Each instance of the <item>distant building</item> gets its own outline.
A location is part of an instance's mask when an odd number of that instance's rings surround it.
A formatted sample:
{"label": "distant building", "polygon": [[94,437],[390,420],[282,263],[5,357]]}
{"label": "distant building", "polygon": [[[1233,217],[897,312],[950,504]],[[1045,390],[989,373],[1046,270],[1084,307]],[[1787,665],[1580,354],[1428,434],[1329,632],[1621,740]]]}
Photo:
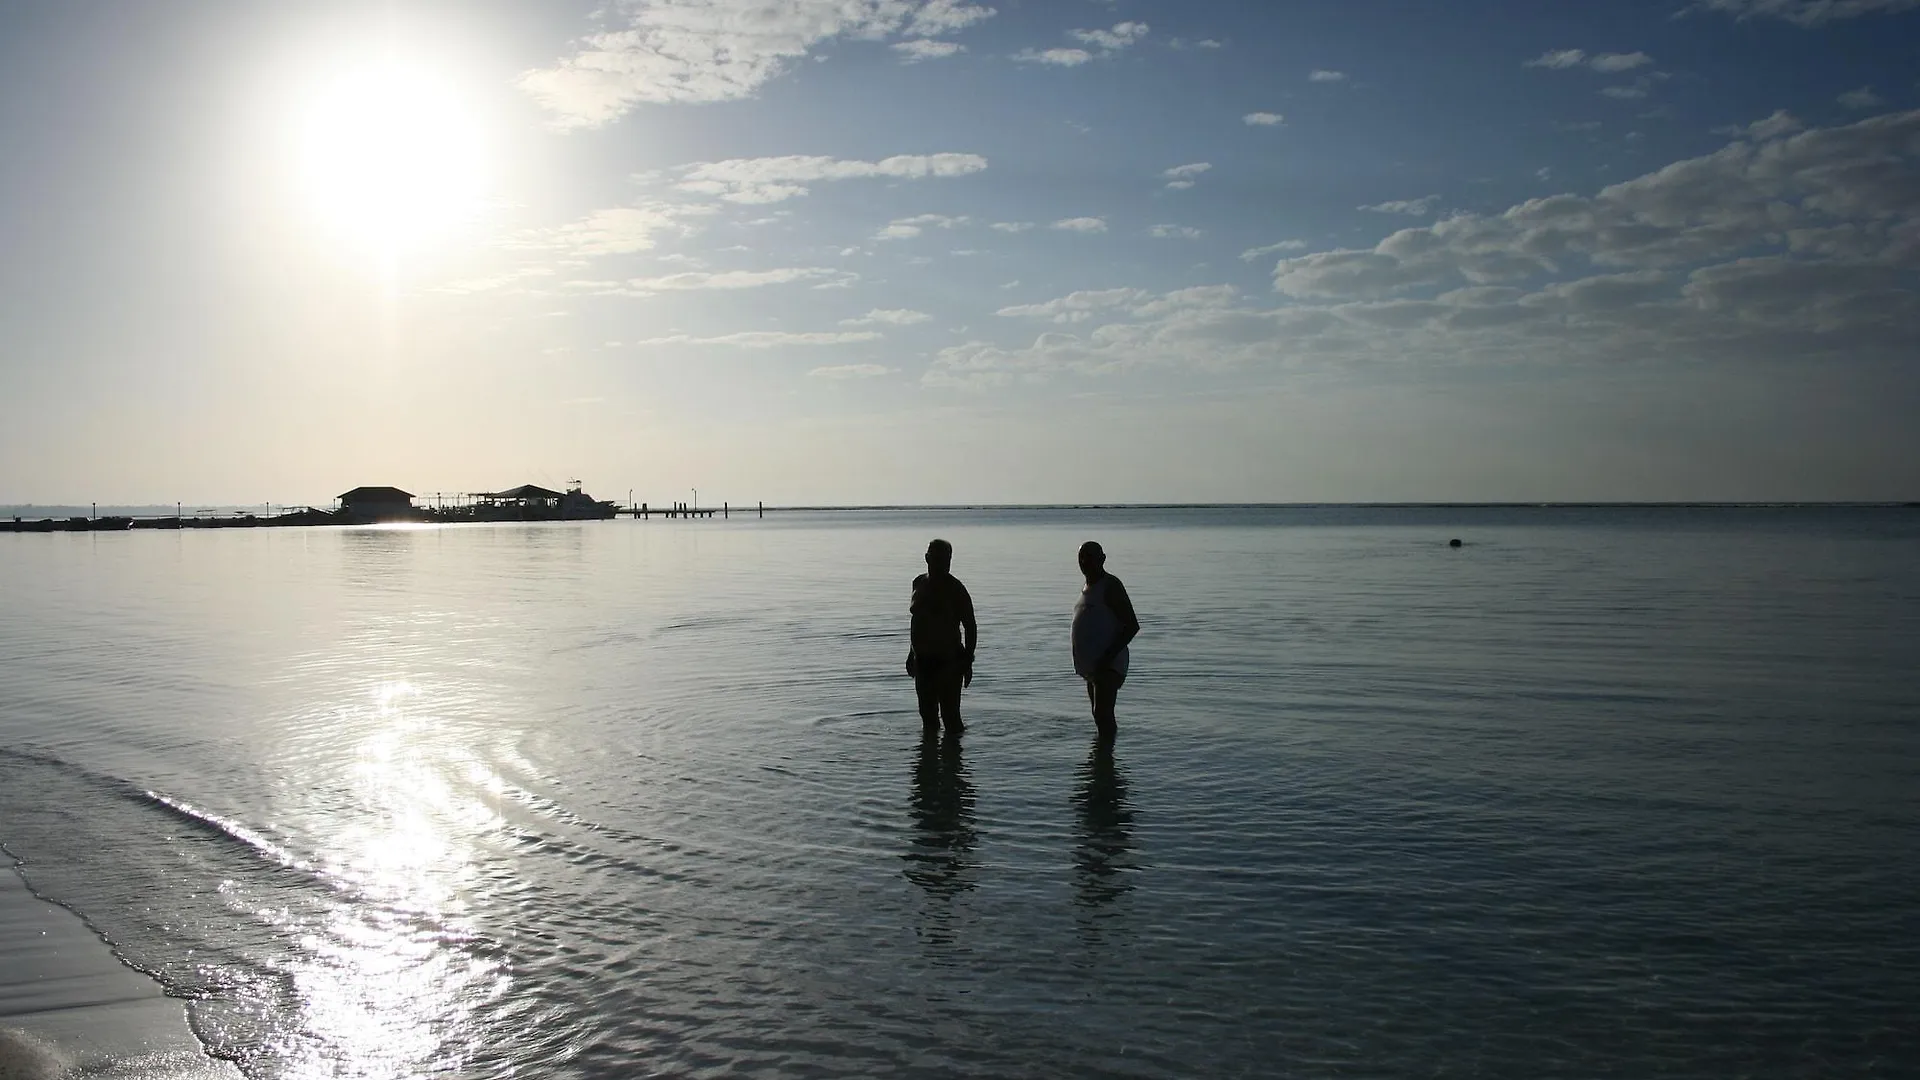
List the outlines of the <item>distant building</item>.
{"label": "distant building", "polygon": [[340,504],[339,516],[349,523],[365,523],[418,520],[420,515],[412,504],[413,494],[392,486],[361,486],[337,496]]}
{"label": "distant building", "polygon": [[531,484],[524,484],[517,487],[497,492],[488,493],[483,497],[500,504],[531,510],[556,510],[564,497],[563,493]]}

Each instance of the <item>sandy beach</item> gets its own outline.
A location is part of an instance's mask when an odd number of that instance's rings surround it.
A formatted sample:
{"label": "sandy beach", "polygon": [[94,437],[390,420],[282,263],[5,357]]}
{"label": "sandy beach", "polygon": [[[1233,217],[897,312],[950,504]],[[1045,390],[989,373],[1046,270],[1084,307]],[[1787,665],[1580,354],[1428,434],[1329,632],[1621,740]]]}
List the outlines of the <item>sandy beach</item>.
{"label": "sandy beach", "polygon": [[165,996],[155,981],[123,964],[76,914],[33,895],[13,858],[0,854],[0,1080],[45,1080],[70,1075],[161,1080],[230,1080],[241,1075],[232,1065],[208,1058],[188,1027],[183,1002]]}

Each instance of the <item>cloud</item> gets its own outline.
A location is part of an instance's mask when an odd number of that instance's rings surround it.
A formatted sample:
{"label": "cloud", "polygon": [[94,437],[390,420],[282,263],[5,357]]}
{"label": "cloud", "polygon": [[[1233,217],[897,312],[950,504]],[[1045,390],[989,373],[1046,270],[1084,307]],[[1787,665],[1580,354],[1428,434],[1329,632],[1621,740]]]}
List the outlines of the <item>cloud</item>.
{"label": "cloud", "polygon": [[1142,40],[1150,32],[1147,23],[1128,21],[1116,24],[1110,29],[1076,29],[1068,32],[1068,36],[1087,48],[1051,48],[1043,50],[1024,49],[1012,57],[1015,61],[1076,68],[1095,59],[1110,57]]}
{"label": "cloud", "polygon": [[1609,86],[1599,91],[1602,95],[1620,100],[1639,100],[1648,97],[1656,85],[1667,78],[1666,73],[1650,72],[1637,77],[1632,83]]}
{"label": "cloud", "polygon": [[1358,206],[1358,210],[1382,213],[1399,214],[1414,216],[1425,216],[1430,213],[1440,197],[1437,193],[1415,199],[1386,201],[1377,204]]}
{"label": "cloud", "polygon": [[1761,120],[1753,122],[1744,129],[1735,129],[1734,134],[1743,133],[1756,140],[1769,140],[1801,130],[1805,127],[1800,121],[1784,110],[1776,110],[1773,114]]}
{"label": "cloud", "polygon": [[1203,234],[1202,230],[1193,227],[1171,224],[1157,224],[1149,227],[1148,233],[1152,236],[1158,238],[1199,239]]}
{"label": "cloud", "polygon": [[636,341],[635,346],[689,345],[749,348],[772,348],[791,345],[820,346],[856,343],[878,340],[883,335],[871,331],[849,332],[815,332],[750,331],[716,336],[705,337],[682,334]]}
{"label": "cloud", "polygon": [[1016,305],[999,309],[995,315],[1011,318],[1040,318],[1059,323],[1081,322],[1093,317],[1094,313],[1106,309],[1125,307],[1140,303],[1151,295],[1144,290],[1133,288],[1117,288],[1104,290],[1077,291],[1064,297],[1036,304]]}
{"label": "cloud", "polygon": [[1035,227],[1034,223],[1028,222],[995,222],[990,224],[989,229],[1003,233],[1016,234],[1031,230]]}
{"label": "cloud", "polygon": [[1198,162],[1178,166],[1164,170],[1161,176],[1168,181],[1166,186],[1170,189],[1183,190],[1194,186],[1196,178],[1212,168],[1211,164],[1206,162]]}
{"label": "cloud", "polygon": [[1308,77],[1309,81],[1318,83],[1346,81],[1348,77],[1345,73],[1337,70],[1317,69],[1311,72]]}
{"label": "cloud", "polygon": [[519,77],[518,86],[554,114],[556,123],[566,128],[590,128],[612,123],[639,104],[723,101],[749,97],[818,45],[837,38],[882,40],[900,33],[923,39],[963,28],[994,15],[993,8],[957,0],[654,0],[619,5],[601,13],[608,25],[576,42],[572,52],[550,67],[528,71]]}
{"label": "cloud", "polygon": [[655,236],[662,234],[689,235],[696,227],[687,219],[705,216],[715,212],[710,206],[655,203],[598,210],[577,221],[525,236],[515,246],[556,250],[581,258],[637,253],[655,248]]}
{"label": "cloud", "polygon": [[841,326],[893,325],[900,326],[917,324],[929,321],[933,317],[923,312],[910,309],[876,309],[871,310],[865,315],[840,321]]}
{"label": "cloud", "polygon": [[654,277],[630,279],[624,283],[621,291],[628,295],[651,295],[659,292],[709,290],[736,290],[805,282],[839,282],[851,280],[852,276],[843,271],[820,267],[790,267],[759,271],[740,270],[719,272],[689,271]]}
{"label": "cloud", "polygon": [[1273,244],[1247,249],[1240,254],[1241,261],[1251,262],[1263,256],[1276,253],[1298,250],[1304,250],[1308,245],[1305,241],[1296,239],[1288,239]]}
{"label": "cloud", "polygon": [[1148,24],[1130,21],[1118,23],[1109,30],[1071,30],[1069,36],[1083,44],[1097,48],[1108,53],[1116,52],[1132,45],[1143,39],[1149,31]]}
{"label": "cloud", "polygon": [[1846,108],[1857,110],[1869,110],[1882,106],[1885,101],[1868,86],[1864,86],[1840,95],[1835,100]]}
{"label": "cloud", "polygon": [[1528,67],[1539,67],[1558,70],[1581,66],[1585,63],[1587,56],[1583,50],[1575,49],[1550,50],[1522,65]]}
{"label": "cloud", "polygon": [[880,178],[903,180],[960,177],[987,169],[987,159],[975,154],[939,153],[930,155],[897,155],[877,161],[845,160],[821,156],[789,156],[735,159],[680,166],[677,188],[684,192],[713,196],[729,202],[755,204],[776,202],[808,194],[811,184],[852,179]]}
{"label": "cloud", "polygon": [[1038,63],[1056,66],[1071,67],[1085,64],[1093,59],[1093,55],[1084,49],[1061,48],[1052,48],[1039,51],[1028,49],[1015,54],[1012,58],[1018,62]]}
{"label": "cloud", "polygon": [[1548,50],[1534,59],[1525,62],[1522,66],[1559,70],[1583,68],[1602,74],[1616,74],[1652,65],[1652,58],[1645,52],[1588,54],[1580,49]]}
{"label": "cloud", "polygon": [[959,43],[929,39],[913,39],[895,43],[889,47],[903,56],[904,61],[910,63],[933,59],[950,57],[965,51],[965,47]]}
{"label": "cloud", "polygon": [[868,378],[878,377],[893,373],[896,369],[877,364],[859,364],[836,365],[813,368],[807,373],[809,377],[837,380]]}
{"label": "cloud", "polygon": [[1095,217],[1076,217],[1054,221],[1049,227],[1055,230],[1088,233],[1105,233],[1109,227],[1103,218]]}
{"label": "cloud", "polygon": [[1920,111],[1871,118],[1849,126],[1791,134],[1796,124],[1782,113],[1753,128],[1750,136],[1709,155],[1677,162],[1657,171],[1601,190],[1596,196],[1559,195],[1523,202],[1498,215],[1458,215],[1426,228],[1401,230],[1369,250],[1338,250],[1283,260],[1276,266],[1275,288],[1290,297],[1364,297],[1456,283],[1491,284],[1561,274],[1582,261],[1600,266],[1657,269],[1747,256],[1781,244],[1790,230],[1849,221],[1877,236],[1884,252],[1896,251],[1896,237],[1920,219],[1920,199],[1908,179],[1920,151]]}
{"label": "cloud", "polygon": [[1589,65],[1594,71],[1604,73],[1617,73],[1635,69],[1652,63],[1651,57],[1644,53],[1636,51],[1631,53],[1603,53],[1593,57]]}
{"label": "cloud", "polygon": [[913,13],[907,28],[908,32],[916,35],[935,36],[964,29],[995,15],[996,9],[964,0],[928,0]]}
{"label": "cloud", "polygon": [[1246,114],[1242,117],[1244,123],[1250,126],[1278,126],[1284,124],[1284,118],[1281,114],[1269,112],[1253,112]]}
{"label": "cloud", "polygon": [[1739,20],[1754,18],[1774,18],[1808,28],[1817,27],[1833,21],[1878,14],[1891,14],[1920,7],[1920,0],[1697,0],[1685,13],[1700,11],[1729,15]]}
{"label": "cloud", "polygon": [[978,339],[940,350],[922,379],[928,385],[975,389],[1069,377],[1109,376],[1152,367],[1197,371],[1255,366],[1403,364],[1414,355],[1427,364],[1758,363],[1832,364],[1903,361],[1920,352],[1920,196],[1911,180],[1920,164],[1919,109],[1813,130],[1782,122],[1750,125],[1719,151],[1687,158],[1590,194],[1561,194],[1519,202],[1496,214],[1458,214],[1426,226],[1396,230],[1371,248],[1326,251],[1281,258],[1274,268],[1275,299],[1260,307],[1223,284],[1159,294],[1136,288],[1091,290],[1000,309],[1009,326],[1032,320],[1052,324],[1021,345]]}
{"label": "cloud", "polygon": [[929,213],[894,220],[875,234],[876,240],[890,240],[917,238],[928,228],[951,229],[967,223],[969,219],[963,216],[956,217]]}

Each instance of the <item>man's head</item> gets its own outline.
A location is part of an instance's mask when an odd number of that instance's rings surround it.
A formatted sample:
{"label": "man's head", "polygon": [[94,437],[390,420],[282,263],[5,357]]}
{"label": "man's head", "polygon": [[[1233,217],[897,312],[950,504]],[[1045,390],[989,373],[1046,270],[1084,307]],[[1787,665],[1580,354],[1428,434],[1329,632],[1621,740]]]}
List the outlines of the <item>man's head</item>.
{"label": "man's head", "polygon": [[936,573],[945,573],[950,571],[953,551],[951,543],[943,539],[934,539],[929,543],[925,557],[929,570]]}
{"label": "man's head", "polygon": [[1103,571],[1106,556],[1100,544],[1094,541],[1087,541],[1081,545],[1078,551],[1078,564],[1083,573],[1090,578],[1096,576]]}

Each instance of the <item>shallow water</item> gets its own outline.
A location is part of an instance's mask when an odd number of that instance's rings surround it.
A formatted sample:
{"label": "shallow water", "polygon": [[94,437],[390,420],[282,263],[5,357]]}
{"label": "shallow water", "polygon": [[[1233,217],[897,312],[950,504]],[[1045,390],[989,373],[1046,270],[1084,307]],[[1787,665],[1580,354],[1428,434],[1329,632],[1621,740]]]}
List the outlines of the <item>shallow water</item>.
{"label": "shallow water", "polygon": [[[202,1041],[256,1077],[755,1075],[1908,1076],[1920,1067],[1920,680],[1920,510],[1323,509],[781,513],[766,520],[0,536],[0,837],[38,891],[83,913],[127,959],[185,998]],[[932,535],[947,536],[981,614],[982,649],[961,743],[923,742],[904,673],[907,586]],[[1098,750],[1065,646],[1078,542],[1102,539],[1144,620],[1111,754]]]}

